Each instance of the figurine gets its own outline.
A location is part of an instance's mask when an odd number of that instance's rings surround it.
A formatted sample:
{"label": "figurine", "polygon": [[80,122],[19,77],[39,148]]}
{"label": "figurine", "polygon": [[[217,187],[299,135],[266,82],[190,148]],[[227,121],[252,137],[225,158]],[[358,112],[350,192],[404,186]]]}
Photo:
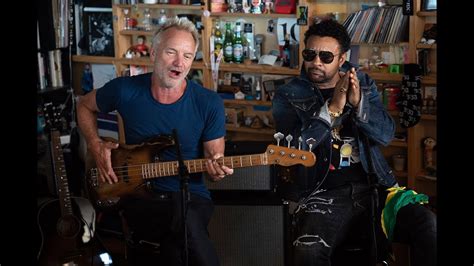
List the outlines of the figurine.
{"label": "figurine", "polygon": [[125,55],[126,58],[135,58],[140,57],[149,56],[149,49],[147,45],[145,44],[146,40],[146,37],[143,35],[141,35],[137,37],[137,43],[138,44],[134,45],[128,49]]}
{"label": "figurine", "polygon": [[426,169],[428,175],[435,176],[436,176],[436,166],[434,166],[433,161],[433,150],[436,145],[436,141],[435,139],[431,137],[426,137],[423,142],[424,146],[424,155],[425,171]]}
{"label": "figurine", "polygon": [[272,12],[273,7],[273,3],[272,0],[263,0],[265,1],[265,5],[264,14],[271,14]]}
{"label": "figurine", "polygon": [[261,9],[260,4],[261,6],[261,0],[252,0],[251,5],[252,5],[251,12],[251,13],[256,14],[262,14]]}

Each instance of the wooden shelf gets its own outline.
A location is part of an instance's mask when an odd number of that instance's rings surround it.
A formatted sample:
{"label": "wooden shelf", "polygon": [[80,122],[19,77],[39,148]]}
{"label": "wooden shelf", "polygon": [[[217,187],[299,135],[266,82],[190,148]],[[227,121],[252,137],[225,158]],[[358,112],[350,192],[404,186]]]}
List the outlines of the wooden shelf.
{"label": "wooden shelf", "polygon": [[135,7],[140,8],[161,9],[169,9],[188,10],[203,10],[205,6],[192,5],[172,4],[137,4],[133,5],[127,4],[117,4],[113,5],[116,6],[120,8],[130,8]]}
{"label": "wooden shelf", "polygon": [[404,148],[408,147],[407,142],[404,141],[394,140],[391,142],[390,142],[389,146],[396,147],[404,147]]}
{"label": "wooden shelf", "polygon": [[230,125],[226,125],[226,127],[227,131],[242,132],[246,133],[259,134],[264,134],[273,135],[275,132],[275,130],[270,128],[261,128],[257,129],[241,126],[242,127],[237,127]]}
{"label": "wooden shelf", "polygon": [[224,99],[224,103],[226,104],[239,105],[246,105],[253,106],[258,105],[269,106],[273,105],[271,101],[266,101],[248,100],[242,100],[228,99]]}
{"label": "wooden shelf", "polygon": [[375,72],[373,71],[361,70],[366,73],[373,79],[377,81],[394,82],[398,82],[399,84],[402,80],[402,74],[397,74],[382,72]]}
{"label": "wooden shelf", "polygon": [[[149,57],[143,57],[145,58],[131,59],[123,58],[115,60],[115,62],[120,64],[127,65],[136,65],[153,66],[153,62],[151,62]],[[201,61],[194,61],[191,68],[194,69],[204,69],[205,67],[203,62]]]}
{"label": "wooden shelf", "polygon": [[429,114],[422,114],[421,117],[422,120],[429,120],[436,121],[437,119],[437,115]]}
{"label": "wooden shelf", "polygon": [[437,79],[436,74],[428,74],[430,75],[422,76],[421,83],[424,85],[436,85],[437,83]]}
{"label": "wooden shelf", "polygon": [[122,35],[129,35],[131,36],[138,35],[153,36],[155,31],[153,30],[148,31],[142,30],[121,30],[120,33]]}
{"label": "wooden shelf", "polygon": [[419,11],[418,13],[417,11],[417,16],[424,17],[436,17],[437,15],[437,11]]}
{"label": "wooden shelf", "polygon": [[100,56],[80,55],[73,55],[72,57],[72,61],[75,62],[91,63],[102,64],[113,64],[116,59],[114,58],[116,57]]}
{"label": "wooden shelf", "polygon": [[419,49],[437,49],[437,45],[436,43],[430,44],[424,44],[420,43],[416,45],[416,48]]}
{"label": "wooden shelf", "polygon": [[274,13],[268,14],[263,14],[243,13],[238,13],[218,12],[213,12],[212,14],[211,12],[211,17],[231,17],[244,18],[242,17],[251,18],[263,18],[261,19],[270,18],[296,18],[296,14],[278,14]]}
{"label": "wooden shelf", "polygon": [[247,72],[261,74],[274,74],[287,75],[291,75],[295,76],[300,74],[300,69],[293,69],[286,67],[277,66],[273,66],[257,64],[251,63],[253,64],[247,64],[241,63],[243,64],[229,63],[221,63],[218,71],[239,72]]}

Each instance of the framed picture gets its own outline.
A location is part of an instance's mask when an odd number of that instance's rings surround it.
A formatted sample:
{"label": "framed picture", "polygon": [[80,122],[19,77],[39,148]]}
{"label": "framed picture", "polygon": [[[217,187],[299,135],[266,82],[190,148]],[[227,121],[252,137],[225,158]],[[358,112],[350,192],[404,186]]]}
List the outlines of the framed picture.
{"label": "framed picture", "polygon": [[437,10],[437,0],[422,0],[422,10],[426,11]]}

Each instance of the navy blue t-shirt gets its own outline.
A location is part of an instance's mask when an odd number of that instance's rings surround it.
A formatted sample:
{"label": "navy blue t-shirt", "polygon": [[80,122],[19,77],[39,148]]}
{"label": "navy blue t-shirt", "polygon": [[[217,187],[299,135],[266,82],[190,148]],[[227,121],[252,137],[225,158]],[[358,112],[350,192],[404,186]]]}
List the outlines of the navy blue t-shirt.
{"label": "navy blue t-shirt", "polygon": [[[97,91],[96,99],[98,108],[102,112],[118,111],[123,120],[126,144],[139,144],[158,135],[172,135],[172,129],[177,130],[182,155],[184,160],[203,158],[203,147],[202,143],[225,136],[225,113],[222,99],[213,91],[206,89],[194,82],[187,80],[187,85],[183,96],[173,104],[163,104],[156,101],[151,95],[151,73],[128,77],[120,77],[110,81]],[[178,176],[162,177],[153,180],[154,189],[161,191],[179,191],[180,185]],[[203,181],[202,173],[191,175],[189,186],[190,192],[210,199],[210,194]],[[176,149],[172,148],[163,151],[160,155],[161,161],[177,161]]]}

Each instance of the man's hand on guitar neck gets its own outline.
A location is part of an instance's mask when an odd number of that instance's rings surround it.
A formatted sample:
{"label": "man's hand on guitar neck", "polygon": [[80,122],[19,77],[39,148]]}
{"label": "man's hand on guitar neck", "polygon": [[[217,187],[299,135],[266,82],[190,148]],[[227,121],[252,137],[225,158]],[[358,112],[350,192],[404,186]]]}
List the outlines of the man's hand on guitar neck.
{"label": "man's hand on guitar neck", "polygon": [[99,176],[102,182],[106,182],[110,184],[117,183],[118,179],[112,167],[111,156],[111,150],[119,148],[119,144],[117,143],[107,141],[99,140],[88,145],[88,148],[91,152],[95,160],[97,169],[99,174]]}
{"label": "man's hand on guitar neck", "polygon": [[212,159],[207,160],[206,164],[206,168],[210,178],[213,181],[218,181],[222,179],[227,175],[229,175],[233,174],[234,170],[224,165],[220,165],[218,161],[218,159],[222,158],[224,156],[221,154],[215,154],[212,158]]}

